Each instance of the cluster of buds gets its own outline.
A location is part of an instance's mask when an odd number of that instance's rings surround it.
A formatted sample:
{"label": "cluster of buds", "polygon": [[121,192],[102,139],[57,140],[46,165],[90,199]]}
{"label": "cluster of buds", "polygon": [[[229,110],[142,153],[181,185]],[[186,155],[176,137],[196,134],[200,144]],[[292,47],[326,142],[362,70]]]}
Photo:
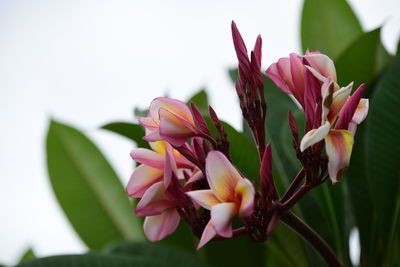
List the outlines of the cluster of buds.
{"label": "cluster of buds", "polygon": [[[304,111],[306,116],[305,135],[299,139],[296,121],[289,111],[289,125],[293,135],[294,148],[302,167],[282,198],[276,190],[272,173],[272,161],[271,144],[266,144],[265,128],[266,104],[261,66],[261,37],[259,36],[249,58],[246,47],[236,26],[232,21],[232,36],[239,63],[239,73],[236,88],[244,118],[247,122],[252,133],[259,152],[261,162],[260,175],[260,186],[245,177],[231,162],[229,143],[222,124],[213,109],[209,106],[209,116],[211,122],[217,130],[217,136],[212,136],[209,125],[194,103],[189,106],[179,100],[167,98],[155,98],[150,105],[147,116],[138,120],[146,129],[145,140],[149,142],[151,149],[137,148],[131,152],[132,159],[142,164],[134,170],[127,186],[127,192],[130,197],[141,198],[134,213],[145,218],[144,231],[150,241],[161,240],[175,231],[182,219],[192,228],[194,234],[200,238],[198,248],[213,240],[232,237],[247,233],[255,241],[263,241],[267,239],[280,217],[286,212],[308,191],[330,178],[333,183],[337,182],[349,164],[356,128],[366,117],[368,110],[368,100],[360,98],[365,86],[361,85],[351,96],[352,83],[342,88],[337,84],[335,66],[330,58],[318,52],[308,52],[303,56],[292,53],[289,58],[282,58],[267,69],[266,73],[278,87],[293,98]],[[244,225],[233,230],[232,221],[237,215]]]}

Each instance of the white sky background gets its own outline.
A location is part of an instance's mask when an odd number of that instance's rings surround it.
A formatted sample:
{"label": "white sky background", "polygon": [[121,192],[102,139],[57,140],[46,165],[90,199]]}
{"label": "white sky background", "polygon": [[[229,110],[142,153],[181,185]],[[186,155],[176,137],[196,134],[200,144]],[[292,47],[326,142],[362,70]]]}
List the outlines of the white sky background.
{"label": "white sky background", "polygon": [[[263,39],[263,66],[268,65],[279,58],[299,49],[299,25],[302,0],[266,1],[213,1],[209,0],[195,1],[127,1],[11,1],[0,0],[0,251],[0,263],[13,264],[26,247],[32,246],[39,257],[57,253],[79,253],[85,251],[85,246],[75,234],[58,206],[48,182],[45,162],[44,139],[50,117],[70,123],[82,129],[93,138],[110,160],[125,184],[131,172],[131,161],[128,155],[132,147],[130,142],[120,137],[98,129],[104,123],[120,120],[129,121],[134,107],[146,107],[153,98],[167,93],[172,97],[184,100],[202,86],[207,88],[213,105],[220,117],[240,128],[239,117],[240,113],[235,94],[227,74],[227,68],[237,65],[231,39],[230,22],[234,18],[248,45],[253,46],[257,34],[261,32]],[[364,29],[370,30],[385,23],[382,34],[385,46],[394,53],[400,30],[400,2],[396,0],[351,0],[352,5],[361,19]]]}

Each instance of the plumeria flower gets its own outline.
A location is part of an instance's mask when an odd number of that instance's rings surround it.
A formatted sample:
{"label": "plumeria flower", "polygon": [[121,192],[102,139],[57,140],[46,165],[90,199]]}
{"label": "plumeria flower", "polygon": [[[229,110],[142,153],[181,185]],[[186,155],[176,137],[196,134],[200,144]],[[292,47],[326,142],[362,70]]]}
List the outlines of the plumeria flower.
{"label": "plumeria flower", "polygon": [[[300,104],[303,108],[306,114],[308,129],[309,130],[303,138],[300,145],[300,150],[303,151],[309,147],[325,139],[326,151],[329,161],[328,166],[329,176],[333,183],[337,182],[349,163],[356,126],[364,120],[368,111],[368,100],[360,98],[364,87],[363,85],[359,88],[352,98],[356,100],[350,102],[349,99],[353,83],[341,88],[337,83],[336,72],[333,61],[327,56],[318,52],[308,52],[303,56],[293,53],[287,58],[282,58],[268,68],[266,73],[280,89],[294,97]],[[346,126],[335,123],[340,126],[332,129],[339,114],[351,102],[352,110],[355,104],[355,110],[351,112],[345,112],[338,118],[345,116],[351,116]]]}
{"label": "plumeria flower", "polygon": [[304,109],[306,101],[307,92],[306,91],[306,69],[308,69],[319,81],[324,82],[329,78],[334,82],[334,91],[339,90],[339,86],[336,83],[336,70],[333,61],[327,56],[318,52],[308,52],[307,50],[306,55],[302,56],[292,52],[289,57],[280,58],[277,62],[272,64],[266,71],[266,73],[277,86],[286,93],[293,96],[300,104]]}
{"label": "plumeria flower", "polygon": [[138,148],[134,149],[130,154],[132,159],[143,164],[134,170],[128,183],[126,190],[129,196],[135,198],[142,197],[145,192],[154,184],[162,180],[163,178],[167,152],[173,155],[175,161],[176,161],[178,168],[187,169],[194,169],[193,165],[177,151],[170,146],[166,141],[157,141],[155,142],[149,142],[149,144],[152,149]]}
{"label": "plumeria flower", "polygon": [[174,146],[179,147],[183,145],[186,141],[188,139],[196,135],[198,131],[194,122],[192,113],[185,103],[175,99],[160,97],[155,99],[151,102],[147,116],[139,118],[139,122],[149,131],[143,139],[150,142],[155,141],[164,140]]}
{"label": "plumeria flower", "polygon": [[180,220],[180,216],[176,208],[181,206],[182,204],[179,199],[175,198],[176,192],[170,192],[175,190],[172,180],[177,178],[177,167],[173,157],[168,150],[166,153],[163,176],[162,180],[154,183],[145,191],[135,210],[136,215],[143,217],[145,216],[144,229],[145,234],[149,241],[155,242],[161,240],[175,231],[179,224]]}
{"label": "plumeria flower", "polygon": [[227,238],[231,238],[233,234],[232,227],[232,220],[234,216],[238,214],[241,218],[245,219],[252,215],[254,203],[255,189],[249,180],[242,177],[236,169],[225,156],[225,155],[218,151],[212,151],[208,153],[206,160],[206,174],[208,183],[211,189],[205,190],[200,190],[192,191],[187,193],[194,201],[204,208],[211,211],[211,218],[204,230],[197,248],[199,249],[217,235]]}
{"label": "plumeria flower", "polygon": [[[361,85],[352,96],[344,99],[343,101],[342,96],[333,93],[333,86],[332,81],[327,80],[322,87],[325,95],[322,101],[322,121],[321,126],[306,133],[300,144],[300,150],[303,151],[309,147],[325,139],[326,152],[328,157],[328,170],[330,179],[334,183],[338,182],[342,173],[346,170],[349,164],[353,144],[356,125],[360,124],[365,118],[368,112],[368,99],[360,99],[365,86]],[[332,128],[338,114],[339,117],[333,130]],[[351,86],[350,89],[342,88],[343,92],[351,91]],[[347,93],[341,93],[343,94],[347,96]],[[336,101],[339,97],[340,101]]]}

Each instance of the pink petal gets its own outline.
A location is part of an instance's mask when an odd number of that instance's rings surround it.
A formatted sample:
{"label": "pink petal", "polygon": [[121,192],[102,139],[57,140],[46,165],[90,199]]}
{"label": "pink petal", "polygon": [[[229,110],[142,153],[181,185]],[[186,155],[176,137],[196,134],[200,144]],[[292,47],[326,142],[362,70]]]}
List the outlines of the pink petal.
{"label": "pink petal", "polygon": [[235,189],[235,190],[237,197],[239,197],[241,201],[240,205],[239,212],[240,217],[245,218],[249,217],[253,212],[254,205],[255,191],[255,190],[251,182],[247,179],[242,179],[237,185]]}
{"label": "pink petal", "polygon": [[159,133],[159,129],[157,127],[157,129],[153,131],[149,131],[142,139],[149,142],[153,142],[162,140],[162,139]]}
{"label": "pink petal", "polygon": [[185,193],[190,196],[192,200],[199,204],[201,206],[206,209],[211,210],[211,207],[217,204],[221,203],[221,202],[215,195],[212,190],[194,190],[196,191],[192,191]]}
{"label": "pink petal", "polygon": [[228,238],[232,237],[232,221],[233,217],[237,214],[238,210],[237,203],[227,202],[223,203],[217,204],[211,207],[211,222],[218,235],[222,236],[223,237]]}
{"label": "pink petal", "polygon": [[134,212],[139,216],[143,217],[144,216],[149,216],[158,215],[170,208],[176,207],[177,203],[166,196],[165,191],[165,187],[163,182],[157,182],[150,187],[144,194],[142,198],[139,202]]}
{"label": "pink petal", "polygon": [[291,94],[293,94],[297,99],[297,96],[298,94],[295,95],[296,91],[292,80],[292,77],[290,65],[290,59],[286,57],[284,58],[280,58],[277,63],[277,68],[280,76],[282,80],[290,90]]}
{"label": "pink petal", "polygon": [[158,97],[160,98],[155,98],[150,105],[149,111],[149,115],[152,117],[155,122],[160,122],[159,111],[162,108],[174,113],[188,121],[193,124],[194,124],[193,118],[190,110],[186,104],[184,102],[174,99],[162,97]]}
{"label": "pink petal", "polygon": [[361,99],[357,107],[353,117],[352,120],[353,123],[360,124],[364,121],[368,113],[369,105],[369,100],[367,99]]}
{"label": "pink petal", "polygon": [[325,78],[330,78],[334,81],[336,82],[337,80],[335,67],[333,61],[327,56],[323,54],[312,53],[304,56],[309,65]]}
{"label": "pink petal", "polygon": [[237,184],[242,178],[239,173],[229,160],[225,156],[224,154],[218,151],[212,151],[208,153],[206,160],[206,169],[207,179],[211,189],[218,198],[223,202],[235,201],[235,188]]}
{"label": "pink petal", "polygon": [[331,124],[333,124],[336,118],[340,111],[343,107],[349,96],[350,95],[353,84],[354,83],[350,83],[348,86],[344,87],[341,88],[335,91],[333,95],[333,101],[330,108],[329,113],[327,117]]}
{"label": "pink petal", "polygon": [[155,152],[148,149],[140,148],[136,148],[135,150],[134,148],[130,154],[131,158],[136,161],[154,168],[163,169],[165,160],[163,156]]}
{"label": "pink petal", "polygon": [[329,133],[330,128],[330,124],[327,120],[324,124],[317,129],[314,129],[310,131],[305,134],[301,141],[300,148],[302,152],[309,147],[319,142],[324,139],[327,134]]}
{"label": "pink petal", "polygon": [[340,113],[339,112],[339,117],[335,126],[335,129],[348,129],[349,123],[351,122],[354,115],[360,102],[361,96],[365,88],[365,84],[363,84],[359,86],[359,87],[352,95],[352,96],[348,98],[347,102],[344,105]]}
{"label": "pink petal", "polygon": [[290,69],[294,87],[293,90],[294,90],[293,94],[296,98],[301,104],[303,107],[304,105],[304,92],[305,88],[304,65],[303,65],[299,55],[295,53],[291,53],[290,56]]}
{"label": "pink petal", "polygon": [[165,155],[166,151],[171,151],[173,154],[178,168],[194,168],[193,164],[184,157],[176,150],[172,148],[172,146],[165,141],[158,141],[154,142],[150,142],[149,144],[152,149],[156,152],[161,155]]}
{"label": "pink petal", "polygon": [[161,181],[163,177],[163,170],[158,169],[145,165],[141,165],[134,170],[128,183],[126,190],[129,196],[134,198],[138,198],[143,196],[144,192],[151,186],[155,183]]}
{"label": "pink petal", "polygon": [[164,109],[159,109],[160,117],[160,136],[169,143],[174,146],[179,147],[183,145],[189,138],[195,136],[196,130],[195,126],[188,121],[176,114],[172,113],[168,110]]}
{"label": "pink petal", "polygon": [[197,247],[197,251],[198,250],[211,240],[216,236],[216,231],[213,226],[210,220],[203,231],[203,233],[201,237],[200,241]]}
{"label": "pink petal", "polygon": [[283,79],[281,77],[278,70],[277,63],[272,63],[266,71],[267,76],[275,83],[278,88],[279,88],[284,92],[288,94],[292,94],[291,90],[290,89]]}
{"label": "pink petal", "polygon": [[158,128],[158,123],[157,125],[151,117],[140,117],[139,120],[140,124],[144,126],[146,128],[151,129],[155,130],[154,129]]}
{"label": "pink petal", "polygon": [[349,131],[345,130],[331,130],[325,138],[326,148],[326,152],[329,160],[328,164],[328,168],[329,176],[333,184],[339,181],[341,176],[347,168],[349,164],[350,159],[353,145],[353,135]]}
{"label": "pink petal", "polygon": [[146,217],[144,223],[144,231],[146,236],[149,241],[154,242],[159,241],[171,234],[175,231],[178,226],[180,221],[180,217],[178,213],[175,208],[171,208],[166,210],[162,213],[158,215]]}

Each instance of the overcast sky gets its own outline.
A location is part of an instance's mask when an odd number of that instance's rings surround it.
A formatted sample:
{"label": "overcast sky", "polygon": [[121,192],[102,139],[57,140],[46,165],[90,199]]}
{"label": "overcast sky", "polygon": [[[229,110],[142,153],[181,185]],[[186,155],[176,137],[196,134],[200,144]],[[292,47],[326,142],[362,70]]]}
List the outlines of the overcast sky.
{"label": "overcast sky", "polygon": [[[299,52],[299,23],[302,0],[262,1],[203,0],[199,1],[168,0],[148,1],[53,1],[11,1],[0,0],[0,212],[0,263],[13,264],[26,247],[32,246],[39,256],[61,253],[77,253],[85,251],[85,246],[77,237],[58,206],[48,182],[44,157],[44,139],[50,117],[70,123],[84,130],[104,151],[125,184],[131,172],[130,142],[98,129],[102,124],[117,120],[132,120],[132,111],[135,106],[145,108],[152,99],[166,93],[170,96],[184,100],[199,88],[205,86],[211,96],[211,102],[220,116],[238,128],[240,114],[235,95],[225,70],[237,64],[231,40],[230,23],[234,18],[248,45],[252,46],[258,33],[262,34],[264,44],[263,48],[264,66],[294,51]],[[351,0],[351,4],[360,18],[365,30],[370,30],[384,24],[382,36],[385,45],[389,51],[394,52],[400,32],[400,0]]]}

